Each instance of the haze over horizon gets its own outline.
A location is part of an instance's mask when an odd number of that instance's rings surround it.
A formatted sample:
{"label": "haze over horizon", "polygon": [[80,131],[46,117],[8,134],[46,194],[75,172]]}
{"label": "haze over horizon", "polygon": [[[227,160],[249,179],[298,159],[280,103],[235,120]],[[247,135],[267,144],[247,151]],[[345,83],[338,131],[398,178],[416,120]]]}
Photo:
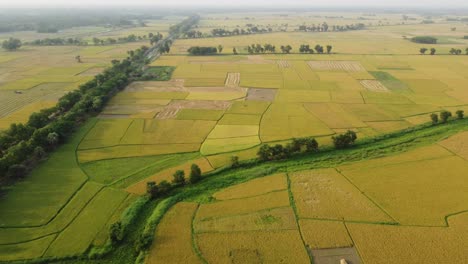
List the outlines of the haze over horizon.
{"label": "haze over horizon", "polygon": [[305,6],[312,7],[402,7],[423,7],[427,8],[434,7],[440,7],[453,8],[468,7],[468,2],[464,0],[449,0],[442,2],[436,0],[418,1],[395,0],[390,2],[386,1],[364,0],[356,0],[351,3],[345,0],[309,1],[311,0],[291,0],[287,2],[275,0],[239,0],[235,2],[230,1],[200,0],[195,2],[190,0],[175,0],[171,1],[153,0],[134,0],[129,2],[128,0],[103,0],[99,1],[91,0],[83,0],[75,2],[71,2],[66,0],[18,0],[13,3],[9,0],[0,0],[0,7],[55,7],[78,6],[188,6],[211,6],[215,7],[230,6],[240,7],[245,6],[285,7]]}

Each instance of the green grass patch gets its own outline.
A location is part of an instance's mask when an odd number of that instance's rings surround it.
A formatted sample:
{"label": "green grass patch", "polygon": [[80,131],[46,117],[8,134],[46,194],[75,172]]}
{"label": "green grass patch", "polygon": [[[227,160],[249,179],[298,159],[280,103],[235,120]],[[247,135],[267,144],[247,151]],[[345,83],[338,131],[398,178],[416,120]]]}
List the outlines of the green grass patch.
{"label": "green grass patch", "polygon": [[180,120],[201,120],[216,121],[220,119],[223,116],[224,112],[223,110],[218,110],[196,109],[181,109],[178,113],[176,118]]}

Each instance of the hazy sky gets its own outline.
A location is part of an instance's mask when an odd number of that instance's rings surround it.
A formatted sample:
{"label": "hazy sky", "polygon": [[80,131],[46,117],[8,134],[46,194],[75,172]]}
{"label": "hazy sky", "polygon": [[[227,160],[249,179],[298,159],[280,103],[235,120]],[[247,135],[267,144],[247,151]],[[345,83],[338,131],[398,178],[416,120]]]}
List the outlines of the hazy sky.
{"label": "hazy sky", "polygon": [[443,1],[437,0],[353,0],[270,0],[231,0],[227,1],[223,0],[0,0],[0,6],[4,7],[25,6],[55,6],[84,5],[91,5],[95,6],[104,5],[159,5],[173,6],[182,5],[186,6],[203,5],[214,5],[218,6],[229,5],[239,6],[248,5],[261,5],[268,4],[268,6],[276,5],[277,6],[292,6],[296,5],[319,6],[370,6],[422,6],[426,7],[435,6],[442,6],[455,8],[463,6],[468,7],[468,0],[447,0]]}

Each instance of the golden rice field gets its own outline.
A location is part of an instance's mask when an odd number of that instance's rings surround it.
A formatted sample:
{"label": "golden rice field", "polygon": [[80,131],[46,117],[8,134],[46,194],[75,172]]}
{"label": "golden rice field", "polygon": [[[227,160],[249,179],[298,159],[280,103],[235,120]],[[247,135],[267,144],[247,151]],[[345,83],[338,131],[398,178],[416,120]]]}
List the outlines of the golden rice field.
{"label": "golden rice field", "polygon": [[[262,144],[288,144],[293,138],[314,137],[323,146],[332,146],[331,137],[353,129],[361,140],[431,122],[428,115],[444,111],[468,110],[468,56],[448,56],[448,49],[468,47],[468,26],[459,21],[447,21],[446,17],[434,16],[434,25],[423,24],[424,15],[408,14],[413,19],[404,21],[401,14],[388,13],[373,15],[351,12],[234,12],[203,14],[195,30],[207,34],[216,28],[232,30],[250,24],[274,29],[271,33],[175,40],[169,53],[161,56],[149,65],[176,67],[169,81],[136,81],[114,96],[99,115],[85,124],[72,139],[47,158],[26,178],[0,197],[0,261],[21,261],[42,258],[67,258],[72,263],[99,263],[100,259],[75,258],[109,246],[109,229],[126,211],[130,204],[147,193],[147,182],[172,181],[175,171],[182,170],[188,180],[192,164],[198,164],[203,174],[201,181],[168,192],[169,199],[155,199],[145,204],[145,211],[120,246],[126,250],[131,240],[131,256],[148,218],[156,228],[152,243],[140,260],[146,263],[325,263],[320,256],[332,250],[334,258],[346,258],[351,254],[365,263],[463,263],[468,261],[468,179],[468,135],[466,131],[428,143],[426,138],[412,139],[391,149],[402,153],[388,153],[378,148],[336,151],[339,161],[325,153],[294,157],[291,161],[261,164],[252,161],[240,168],[230,168],[234,155],[242,162],[255,159]],[[125,58],[127,51],[149,43],[140,42],[102,46],[65,46],[47,47],[25,46],[15,52],[0,52],[0,131],[15,122],[26,122],[30,113],[54,105],[63,94],[74,89],[105,69],[111,60]],[[82,30],[85,37],[115,37],[159,31],[164,34],[183,17],[168,16],[163,19],[148,21],[148,26],[115,30],[90,27]],[[324,23],[332,25],[366,23],[366,30],[339,32],[299,32],[298,26]],[[292,45],[292,54],[247,54],[247,45],[256,44]],[[419,55],[419,48],[433,46],[413,43],[406,38],[421,35],[435,35],[440,39],[435,56]],[[192,56],[186,52],[191,46],[223,46],[222,55]],[[303,44],[333,45],[332,54],[299,54],[298,49]],[[27,32],[24,38],[29,40],[51,36]],[[59,36],[74,36],[78,29],[70,29]],[[75,55],[81,55],[83,63],[75,62]],[[152,217],[155,212],[162,217],[156,221]],[[167,203],[170,208],[159,211]],[[234,56],[233,47],[240,53]]]}
{"label": "golden rice field", "polygon": [[[184,256],[198,252],[198,259],[193,261],[205,261],[209,263],[279,263],[293,261],[297,263],[310,263],[310,258],[320,262],[327,258],[324,250],[333,249],[333,258],[355,258],[366,263],[418,263],[422,260],[428,263],[448,263],[463,262],[468,256],[466,250],[468,232],[466,206],[464,169],[455,166],[456,161],[461,163],[457,166],[468,166],[468,160],[462,160],[456,149],[451,152],[443,147],[452,148],[466,142],[466,132],[462,132],[435,144],[422,147],[397,155],[346,164],[337,168],[320,169],[277,174],[258,178],[226,188],[212,194],[213,201],[204,201],[191,207],[197,208],[191,221],[186,221],[186,227],[181,227],[174,232],[186,235],[183,230],[192,226],[192,247],[179,255]],[[165,252],[151,251],[150,255],[173,256],[175,251],[171,249],[172,239],[167,241]],[[180,202],[163,218],[163,223],[173,218],[172,212],[185,204]],[[169,235],[157,230],[156,238],[162,238]],[[414,168],[417,173],[407,174],[401,169],[403,165],[407,172]],[[436,167],[446,170],[445,174],[437,171]],[[436,174],[445,178],[436,179],[431,176]],[[180,219],[187,217],[180,213]]]}

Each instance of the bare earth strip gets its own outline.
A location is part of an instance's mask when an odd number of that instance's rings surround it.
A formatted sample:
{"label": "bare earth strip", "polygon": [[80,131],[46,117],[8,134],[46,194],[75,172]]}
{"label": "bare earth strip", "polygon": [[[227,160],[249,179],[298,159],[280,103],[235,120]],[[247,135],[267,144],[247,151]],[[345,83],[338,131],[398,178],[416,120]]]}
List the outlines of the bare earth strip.
{"label": "bare earth strip", "polygon": [[334,70],[341,71],[356,72],[365,71],[364,67],[358,62],[356,61],[307,61],[308,65],[314,70]]}
{"label": "bare earth strip", "polygon": [[363,87],[370,91],[375,92],[389,92],[389,91],[383,84],[376,80],[361,80],[360,82]]}

